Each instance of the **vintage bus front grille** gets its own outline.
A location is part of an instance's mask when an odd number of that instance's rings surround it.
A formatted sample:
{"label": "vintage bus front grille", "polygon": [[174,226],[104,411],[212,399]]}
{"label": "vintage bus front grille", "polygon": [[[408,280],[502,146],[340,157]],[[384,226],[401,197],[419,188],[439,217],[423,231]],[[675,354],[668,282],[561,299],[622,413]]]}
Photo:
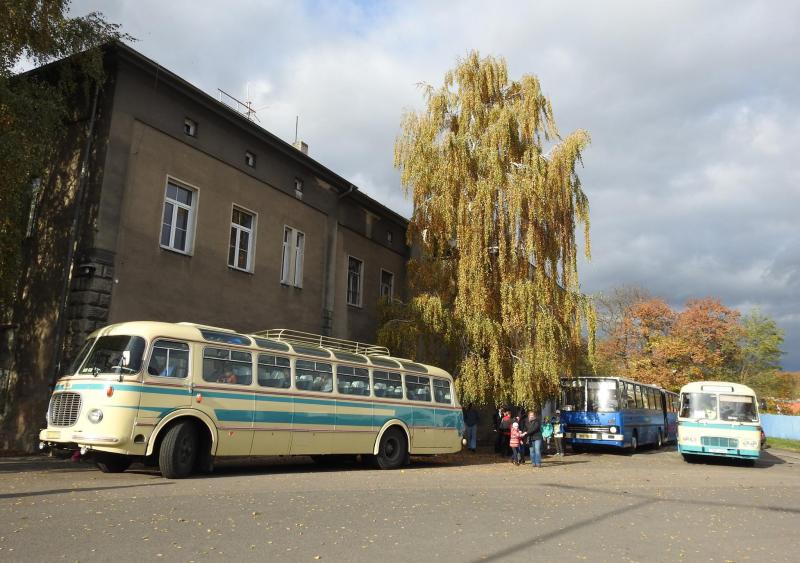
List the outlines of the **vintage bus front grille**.
{"label": "vintage bus front grille", "polygon": [[703,436],[701,439],[702,446],[713,447],[729,448],[736,449],[738,446],[738,440],[734,438],[720,437],[711,437]]}
{"label": "vintage bus front grille", "polygon": [[70,392],[63,392],[54,394],[51,402],[49,415],[50,425],[59,427],[68,427],[74,425],[78,418],[81,408],[82,399],[80,393]]}

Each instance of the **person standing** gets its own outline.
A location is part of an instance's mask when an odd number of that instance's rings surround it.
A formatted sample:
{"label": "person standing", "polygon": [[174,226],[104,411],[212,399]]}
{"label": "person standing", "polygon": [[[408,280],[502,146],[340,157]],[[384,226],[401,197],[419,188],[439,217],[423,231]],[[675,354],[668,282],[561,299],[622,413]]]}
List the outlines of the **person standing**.
{"label": "person standing", "polygon": [[541,448],[542,440],[541,421],[534,410],[529,410],[527,422],[528,424],[528,430],[525,437],[530,449],[531,464],[532,468],[537,468],[541,467]]}
{"label": "person standing", "polygon": [[466,428],[466,434],[467,444],[470,451],[476,452],[477,436],[477,427],[480,419],[478,411],[475,409],[473,404],[469,404],[464,413],[464,421]]}
{"label": "person standing", "polygon": [[495,435],[495,439],[494,450],[496,454],[500,454],[504,451],[505,445],[503,442],[503,437],[500,426],[504,413],[504,408],[498,405],[493,416],[493,423]]}
{"label": "person standing", "polygon": [[564,453],[563,444],[563,429],[560,417],[560,410],[556,410],[554,415],[552,419],[553,431],[553,438],[555,442],[556,447],[558,456],[563,457]]}
{"label": "person standing", "polygon": [[519,423],[516,421],[514,421],[511,426],[510,433],[510,440],[509,444],[512,451],[512,463],[518,466],[521,462],[520,455],[520,444],[521,434],[519,428]]}

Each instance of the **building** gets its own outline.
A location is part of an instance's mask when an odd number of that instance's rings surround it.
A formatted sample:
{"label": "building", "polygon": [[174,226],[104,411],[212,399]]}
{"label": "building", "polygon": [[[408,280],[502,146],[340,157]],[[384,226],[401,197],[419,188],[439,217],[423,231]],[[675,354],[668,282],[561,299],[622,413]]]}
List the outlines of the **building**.
{"label": "building", "polygon": [[[105,82],[76,102],[76,115],[48,176],[35,183],[28,236],[23,246],[25,262],[12,324],[4,326],[2,368],[33,385],[30,393],[41,393],[46,405],[47,391],[38,385],[52,381],[76,353],[85,336],[101,325],[130,320],[190,321],[247,332],[282,327],[364,341],[376,340],[379,297],[401,298],[409,249],[406,244],[407,220],[359,191],[356,186],[310,157],[307,145],[292,146],[130,47],[117,43],[104,46]],[[70,65],[69,59],[32,71],[45,76],[59,65]]]}

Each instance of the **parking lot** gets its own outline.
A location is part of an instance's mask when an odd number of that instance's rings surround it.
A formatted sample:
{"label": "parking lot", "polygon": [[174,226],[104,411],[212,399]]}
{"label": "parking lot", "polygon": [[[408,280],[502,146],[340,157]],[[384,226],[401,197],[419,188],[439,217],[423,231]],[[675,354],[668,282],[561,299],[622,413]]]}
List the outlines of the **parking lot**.
{"label": "parking lot", "polygon": [[630,456],[601,451],[546,459],[542,470],[514,466],[485,452],[416,459],[401,471],[381,471],[356,465],[322,468],[303,458],[266,460],[244,465],[222,465],[210,476],[178,481],[164,480],[156,470],[137,466],[123,474],[102,474],[89,464],[43,457],[0,458],[0,561],[174,560],[179,561],[223,560],[362,561],[588,560],[593,561],[797,561],[797,531],[800,527],[800,454],[768,450],[754,468],[726,463],[686,464],[672,447]]}

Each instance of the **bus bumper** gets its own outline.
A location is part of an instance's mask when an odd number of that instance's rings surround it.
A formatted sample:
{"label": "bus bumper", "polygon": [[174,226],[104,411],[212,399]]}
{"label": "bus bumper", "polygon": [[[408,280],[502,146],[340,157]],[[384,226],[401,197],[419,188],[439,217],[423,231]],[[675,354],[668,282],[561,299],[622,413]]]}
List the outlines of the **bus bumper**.
{"label": "bus bumper", "polygon": [[564,437],[565,441],[570,444],[603,445],[618,447],[624,447],[624,436],[621,434],[597,433],[569,432],[565,432]]}
{"label": "bus bumper", "polygon": [[752,450],[729,448],[689,445],[679,444],[678,449],[679,453],[683,454],[698,455],[702,455],[716,457],[724,457],[744,459],[758,459],[760,456],[760,450]]}

